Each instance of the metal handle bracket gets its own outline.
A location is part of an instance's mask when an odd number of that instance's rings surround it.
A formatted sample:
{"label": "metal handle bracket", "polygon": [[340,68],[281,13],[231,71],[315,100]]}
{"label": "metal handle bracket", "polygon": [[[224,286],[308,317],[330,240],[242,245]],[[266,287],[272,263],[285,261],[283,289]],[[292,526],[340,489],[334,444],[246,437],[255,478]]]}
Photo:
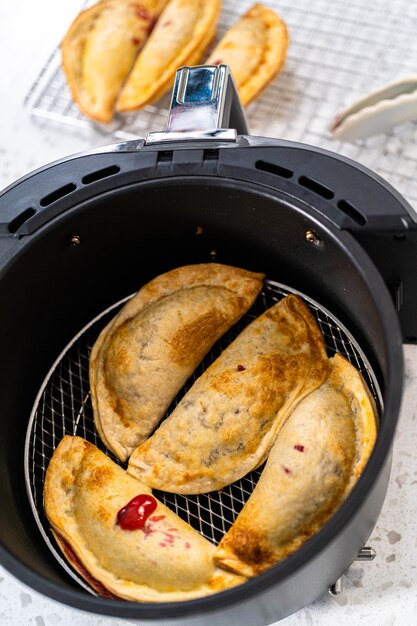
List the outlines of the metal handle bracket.
{"label": "metal handle bracket", "polygon": [[166,129],[162,132],[149,132],[146,138],[145,145],[152,145],[165,142],[193,140],[208,140],[236,142],[238,134],[249,134],[245,115],[229,68],[226,64],[217,66],[205,66],[183,67],[177,70]]}

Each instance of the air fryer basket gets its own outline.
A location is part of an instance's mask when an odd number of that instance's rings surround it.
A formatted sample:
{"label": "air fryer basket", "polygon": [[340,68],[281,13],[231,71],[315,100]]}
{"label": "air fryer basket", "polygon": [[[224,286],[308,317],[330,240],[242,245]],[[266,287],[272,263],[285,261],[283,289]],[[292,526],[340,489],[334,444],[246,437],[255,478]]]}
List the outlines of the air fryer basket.
{"label": "air fryer basket", "polygon": [[[416,228],[404,201],[384,183],[352,163],[325,152],[294,144],[241,136],[235,141],[210,141],[200,136],[186,143],[147,144],[132,142],[73,157],[45,168],[17,182],[0,196],[0,344],[1,348],[0,445],[0,555],[2,564],[22,581],[54,599],[85,610],[153,623],[265,625],[285,616],[321,595],[349,566],[367,540],[380,512],[388,483],[393,435],[400,405],[402,388],[402,337],[417,336],[410,313],[415,297],[405,266]],[[91,425],[86,376],[89,349],[107,310],[157,274],[181,265],[213,260],[267,273],[265,291],[245,321],[290,289],[302,293],[317,316],[330,351],[339,350],[364,372],[382,409],[378,439],[367,467],[350,496],[329,522],[294,555],[244,585],[207,598],[187,602],[149,605],[100,598],[89,593],[58,561],[47,545],[48,533],[42,511],[42,477],[51,454],[64,428],[79,428],[78,433],[98,443]],[[213,541],[231,522],[239,506],[231,506],[232,515],[220,512],[225,502],[210,502],[214,527],[205,523],[211,512],[200,515],[199,504],[189,505],[185,516]],[[358,207],[358,193],[368,197],[364,223],[345,206]],[[379,256],[378,241],[384,241],[391,255],[392,276]],[[35,400],[26,448],[27,494],[24,467],[26,431]],[[378,221],[372,209],[378,203],[386,219]],[[169,503],[179,511],[188,507],[179,501]],[[387,284],[397,298],[396,312]],[[243,492],[256,476],[241,485]]]}

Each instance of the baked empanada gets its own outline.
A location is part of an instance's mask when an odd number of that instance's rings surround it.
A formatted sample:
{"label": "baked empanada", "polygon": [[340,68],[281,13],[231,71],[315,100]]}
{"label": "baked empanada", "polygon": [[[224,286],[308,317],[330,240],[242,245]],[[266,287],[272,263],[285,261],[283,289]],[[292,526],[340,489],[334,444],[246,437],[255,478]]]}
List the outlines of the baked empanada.
{"label": "baked empanada", "polygon": [[221,5],[220,0],[170,0],[149,39],[139,55],[129,76],[120,94],[117,104],[118,111],[128,111],[138,109],[162,96],[173,84],[176,71],[180,66],[196,64],[200,61],[214,36]]}
{"label": "baked empanada", "polygon": [[317,532],[339,507],[355,483],[366,463],[373,448],[377,432],[376,411],[373,400],[359,372],[339,354],[331,360],[333,368],[328,379],[298,405],[280,430],[258,483],[233,525],[221,541],[215,553],[215,560],[219,565],[237,573],[250,577],[263,571],[295,551],[310,537]]}
{"label": "baked empanada", "polygon": [[242,17],[224,36],[211,53],[205,64],[210,65],[226,64],[230,67],[242,104],[246,105],[260,93],[280,71],[285,61],[288,45],[288,31],[285,23],[275,12],[261,4],[254,4]]}
{"label": "baked empanada", "polygon": [[79,14],[69,28],[62,43],[62,64],[73,99],[85,115],[100,122],[111,122],[117,97],[123,84],[132,68],[138,53],[148,38],[158,17],[168,0],[102,0]]}
{"label": "baked empanada", "polygon": [[79,437],[65,436],[56,449],[48,466],[45,483],[45,511],[58,544],[66,558],[97,592],[105,597],[148,602],[163,602],[185,600],[208,595],[243,582],[243,578],[218,569],[213,562],[214,546],[174,513],[153,497],[150,490],[114,463],[93,445]]}
{"label": "baked empanada", "polygon": [[128,471],[150,486],[164,491],[191,494],[218,490],[240,478],[264,461],[284,420],[297,402],[320,385],[328,374],[328,361],[322,335],[309,309],[298,296],[289,295],[249,324],[207,370],[199,377],[174,410],[149,439],[138,447],[130,457]]}
{"label": "baked empanada", "polygon": [[96,427],[105,445],[122,460],[126,460],[131,453],[155,428],[178,392],[210,348],[251,306],[262,287],[264,275],[225,265],[211,263],[180,267],[155,278],[142,288],[104,329],[93,346],[90,361],[90,387]]}

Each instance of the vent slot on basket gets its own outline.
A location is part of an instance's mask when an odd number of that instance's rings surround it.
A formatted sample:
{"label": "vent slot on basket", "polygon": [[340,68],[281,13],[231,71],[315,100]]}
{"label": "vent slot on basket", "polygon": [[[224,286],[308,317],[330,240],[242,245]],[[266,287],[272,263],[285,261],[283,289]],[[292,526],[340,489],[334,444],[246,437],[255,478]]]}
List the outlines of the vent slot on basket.
{"label": "vent slot on basket", "polygon": [[171,163],[173,159],[173,151],[159,151],[158,154],[157,160],[158,164],[163,163]]}
{"label": "vent slot on basket", "polygon": [[36,211],[33,207],[29,207],[13,219],[8,225],[8,232],[11,234],[15,234],[23,224],[27,221],[34,215],[35,215]]}
{"label": "vent slot on basket", "polygon": [[358,224],[362,226],[366,225],[366,217],[357,209],[347,201],[343,199],[340,199],[337,204],[338,208],[346,215]]}
{"label": "vent slot on basket", "polygon": [[86,185],[96,182],[103,179],[114,175],[120,172],[120,166],[116,165],[112,165],[90,173],[84,176],[81,182]]}
{"label": "vent slot on basket", "polygon": [[203,160],[206,161],[218,161],[219,157],[219,150],[217,149],[205,149],[203,155]]}
{"label": "vent slot on basket", "polygon": [[302,175],[304,176],[300,176],[298,180],[299,184],[308,189],[328,200],[334,198],[334,192],[328,188],[317,181],[309,177]]}
{"label": "vent slot on basket", "polygon": [[270,173],[278,176],[282,178],[289,179],[295,174],[290,170],[282,166],[272,163],[267,162],[262,160],[258,160],[255,164],[256,169]]}
{"label": "vent slot on basket", "polygon": [[48,206],[58,200],[73,192],[77,187],[75,183],[69,183],[52,192],[40,200],[40,206],[44,207]]}

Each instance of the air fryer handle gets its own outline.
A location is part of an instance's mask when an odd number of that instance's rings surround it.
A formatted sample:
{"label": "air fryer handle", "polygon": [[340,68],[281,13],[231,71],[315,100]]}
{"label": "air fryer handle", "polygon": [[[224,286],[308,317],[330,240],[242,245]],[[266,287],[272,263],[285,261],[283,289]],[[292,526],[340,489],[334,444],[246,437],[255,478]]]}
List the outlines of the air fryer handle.
{"label": "air fryer handle", "polygon": [[153,145],[166,142],[195,140],[236,142],[238,134],[247,135],[248,129],[245,114],[236,89],[229,67],[225,64],[216,66],[205,66],[183,67],[177,70],[173,91],[166,130],[162,132],[149,132],[145,141],[145,145]]}

